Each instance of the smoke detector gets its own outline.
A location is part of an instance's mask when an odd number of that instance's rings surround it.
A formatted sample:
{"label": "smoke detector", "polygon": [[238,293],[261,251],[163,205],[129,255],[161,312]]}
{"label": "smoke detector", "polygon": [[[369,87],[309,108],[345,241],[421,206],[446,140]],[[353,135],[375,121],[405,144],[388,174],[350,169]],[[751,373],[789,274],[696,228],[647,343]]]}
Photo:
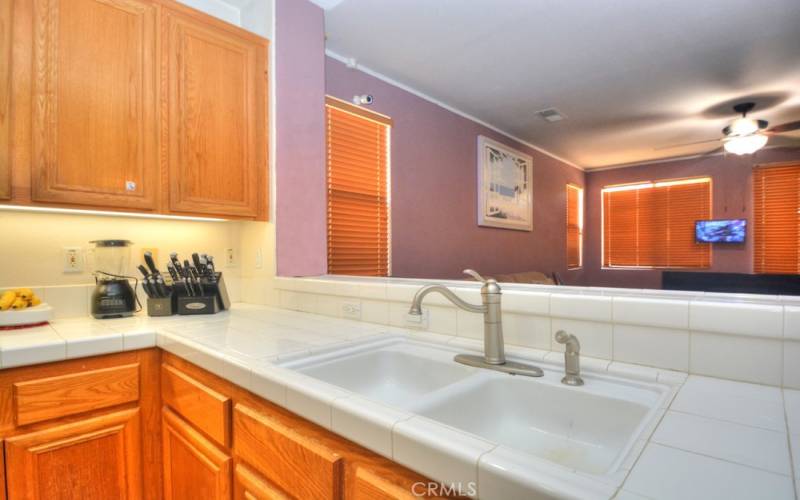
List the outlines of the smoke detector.
{"label": "smoke detector", "polygon": [[538,111],[536,114],[545,120],[549,122],[557,122],[565,119],[566,117],[559,111],[555,108],[549,108],[542,110]]}

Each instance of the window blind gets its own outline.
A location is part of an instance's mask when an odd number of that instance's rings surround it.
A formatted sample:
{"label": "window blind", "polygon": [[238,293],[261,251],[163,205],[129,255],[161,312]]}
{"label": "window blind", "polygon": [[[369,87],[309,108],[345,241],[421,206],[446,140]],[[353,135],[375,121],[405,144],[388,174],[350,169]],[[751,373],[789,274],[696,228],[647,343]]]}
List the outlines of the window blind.
{"label": "window blind", "polygon": [[578,268],[582,266],[583,208],[583,189],[569,183],[566,187],[566,199],[567,203],[566,212],[566,236],[567,268]]}
{"label": "window blind", "polygon": [[754,225],[754,269],[756,273],[781,274],[800,274],[800,164],[793,165],[755,167],[753,174]]}
{"label": "window blind", "polygon": [[695,242],[695,221],[711,218],[711,178],[697,178],[692,179],[651,182],[622,186],[608,186],[602,190],[603,214],[603,267],[682,268],[705,268],[710,266],[711,254],[711,245]]}
{"label": "window blind", "polygon": [[327,138],[328,273],[370,276],[389,276],[389,226],[388,157],[390,120],[386,117],[333,98],[326,98]]}

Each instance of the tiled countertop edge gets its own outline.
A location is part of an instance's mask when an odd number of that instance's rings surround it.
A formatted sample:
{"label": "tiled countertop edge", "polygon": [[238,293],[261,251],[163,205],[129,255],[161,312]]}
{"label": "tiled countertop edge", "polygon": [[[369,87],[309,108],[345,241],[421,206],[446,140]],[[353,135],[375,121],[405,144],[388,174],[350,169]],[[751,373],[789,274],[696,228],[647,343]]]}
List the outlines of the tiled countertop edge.
{"label": "tiled countertop edge", "polygon": [[[481,497],[496,497],[497,492],[509,495],[546,491],[557,486],[558,490],[584,498],[639,497],[626,481],[644,448],[658,450],[665,446],[650,439],[668,408],[663,408],[646,433],[647,438],[638,442],[629,462],[621,470],[621,476],[606,483],[579,473],[569,473],[569,481],[564,481],[565,470],[552,464],[523,455],[421,417],[402,412],[273,364],[269,359],[253,360],[221,353],[193,340],[190,335],[171,334],[169,326],[180,326],[181,322],[143,326],[131,325],[79,334],[80,328],[71,331],[68,321],[58,321],[50,331],[36,329],[15,335],[0,335],[0,360],[3,368],[158,346],[361,445],[444,483],[468,483],[474,481]],[[687,377],[685,373],[584,357],[584,368],[598,373],[606,372],[674,386],[674,392],[668,399],[667,407]],[[428,342],[446,343],[466,349],[481,350],[481,343],[470,339],[424,332],[407,332],[409,336]],[[507,354],[537,360],[560,362],[564,353],[509,346]],[[362,342],[364,338],[354,341],[335,340],[330,344],[319,346],[316,351],[339,348],[349,343]],[[543,473],[548,467],[557,469],[553,475]],[[75,320],[75,326],[93,323]]]}

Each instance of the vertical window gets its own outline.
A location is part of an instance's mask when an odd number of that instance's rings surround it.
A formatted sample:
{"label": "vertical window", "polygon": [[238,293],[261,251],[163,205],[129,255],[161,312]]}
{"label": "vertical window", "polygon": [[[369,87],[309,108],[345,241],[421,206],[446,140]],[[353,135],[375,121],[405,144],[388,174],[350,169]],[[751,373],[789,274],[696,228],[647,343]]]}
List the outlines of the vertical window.
{"label": "vertical window", "polygon": [[800,274],[800,164],[793,165],[767,166],[755,168],[753,173],[754,227],[754,269],[756,273],[783,274]]}
{"label": "vertical window", "polygon": [[670,180],[618,186],[608,186],[602,190],[603,206],[603,267],[670,268],[708,268],[711,261],[711,244],[695,242],[695,221],[711,218],[711,178],[695,178],[680,180]]}
{"label": "vertical window", "polygon": [[341,274],[371,276],[388,276],[390,271],[389,239],[389,135],[391,120],[387,117],[334,98],[328,97],[326,101],[327,132],[328,270],[329,274]]}
{"label": "vertical window", "polygon": [[580,268],[582,266],[583,240],[583,188],[570,184],[566,185],[566,233],[567,267],[570,269]]}

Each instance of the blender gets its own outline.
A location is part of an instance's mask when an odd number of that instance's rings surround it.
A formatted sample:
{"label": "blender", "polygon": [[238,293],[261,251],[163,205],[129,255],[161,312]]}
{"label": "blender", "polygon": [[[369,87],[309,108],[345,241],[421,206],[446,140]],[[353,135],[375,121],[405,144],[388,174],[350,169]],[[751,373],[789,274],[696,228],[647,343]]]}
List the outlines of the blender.
{"label": "blender", "polygon": [[135,292],[130,283],[130,279],[137,279],[125,275],[129,267],[131,242],[127,240],[96,240],[89,242],[95,245],[95,269],[94,274],[96,286],[92,296],[91,307],[91,315],[97,319],[116,318],[131,316],[135,311],[137,302]]}

